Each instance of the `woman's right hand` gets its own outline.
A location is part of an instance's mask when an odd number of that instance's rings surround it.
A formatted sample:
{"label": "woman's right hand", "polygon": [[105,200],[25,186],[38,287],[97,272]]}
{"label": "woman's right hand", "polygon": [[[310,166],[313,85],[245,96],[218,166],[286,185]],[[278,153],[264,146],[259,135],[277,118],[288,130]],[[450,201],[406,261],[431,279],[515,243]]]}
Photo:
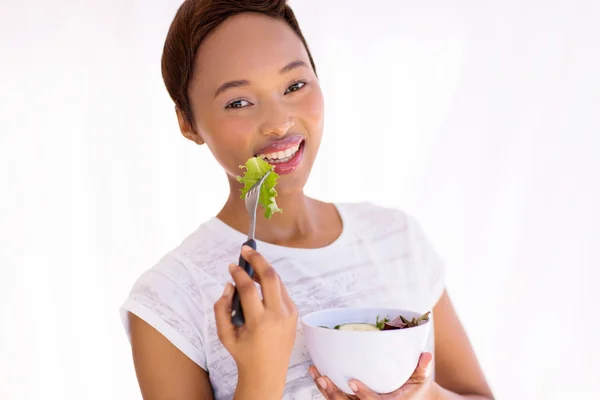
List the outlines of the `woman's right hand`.
{"label": "woman's right hand", "polygon": [[276,271],[259,253],[245,245],[242,249],[242,257],[252,265],[263,294],[262,300],[253,280],[240,266],[233,264],[228,267],[239,293],[244,312],[245,324],[238,328],[231,323],[231,306],[234,289],[228,282],[222,297],[214,304],[218,337],[236,362],[238,370],[238,390],[235,397],[267,399],[271,397],[281,399],[285,386],[286,375],[293,346],[295,341],[298,316],[297,309]]}

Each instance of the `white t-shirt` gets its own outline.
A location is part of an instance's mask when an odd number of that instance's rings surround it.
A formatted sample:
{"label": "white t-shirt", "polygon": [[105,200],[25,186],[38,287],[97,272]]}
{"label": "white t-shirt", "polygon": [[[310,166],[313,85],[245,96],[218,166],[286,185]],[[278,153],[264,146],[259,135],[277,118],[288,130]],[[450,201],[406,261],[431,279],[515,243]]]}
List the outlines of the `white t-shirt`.
{"label": "white t-shirt", "polygon": [[[366,203],[336,204],[343,223],[343,231],[338,239],[326,247],[315,249],[288,248],[258,241],[257,248],[279,273],[298,309],[300,317],[312,311],[328,308],[350,306],[401,308],[425,312],[433,309],[445,289],[443,264],[414,219],[403,212]],[[200,226],[197,230],[138,279],[121,309],[122,319],[129,337],[128,311],[135,314],[161,333],[180,350],[202,368],[208,371],[216,400],[232,399],[236,388],[237,372],[234,361],[217,337],[213,306],[222,294],[225,284],[231,280],[227,265],[238,260],[240,247],[247,237],[216,218],[212,218]],[[323,398],[308,374],[308,368],[311,364],[304,340],[300,323],[287,374],[287,382],[283,400],[310,400]],[[427,351],[434,352],[433,328],[427,346]]]}

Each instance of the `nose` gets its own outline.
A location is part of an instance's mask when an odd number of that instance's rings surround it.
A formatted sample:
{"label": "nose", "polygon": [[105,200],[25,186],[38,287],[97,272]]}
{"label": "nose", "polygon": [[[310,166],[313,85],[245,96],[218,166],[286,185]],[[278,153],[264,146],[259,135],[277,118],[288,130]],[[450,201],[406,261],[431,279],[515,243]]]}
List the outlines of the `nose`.
{"label": "nose", "polygon": [[264,112],[263,120],[260,126],[260,134],[267,136],[274,136],[281,137],[285,136],[290,129],[295,125],[295,121],[283,107],[275,105],[270,105]]}

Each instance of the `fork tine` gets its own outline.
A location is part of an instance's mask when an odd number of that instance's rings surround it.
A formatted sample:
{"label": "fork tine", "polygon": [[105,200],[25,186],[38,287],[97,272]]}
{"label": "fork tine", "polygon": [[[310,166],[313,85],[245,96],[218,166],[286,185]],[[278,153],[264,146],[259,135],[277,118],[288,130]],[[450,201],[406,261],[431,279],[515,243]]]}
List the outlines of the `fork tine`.
{"label": "fork tine", "polygon": [[262,186],[262,184],[271,171],[269,170],[261,179],[254,184],[246,194],[245,198],[247,198],[252,195]]}
{"label": "fork tine", "polygon": [[251,196],[257,191],[258,187],[253,187],[247,192],[246,197],[246,198]]}

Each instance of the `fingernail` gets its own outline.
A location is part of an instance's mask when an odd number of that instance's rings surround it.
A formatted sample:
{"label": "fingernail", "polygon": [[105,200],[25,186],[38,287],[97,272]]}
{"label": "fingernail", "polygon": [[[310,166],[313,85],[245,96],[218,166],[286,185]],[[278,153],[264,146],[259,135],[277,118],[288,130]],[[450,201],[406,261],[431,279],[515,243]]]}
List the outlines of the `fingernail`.
{"label": "fingernail", "polygon": [[232,263],[233,264],[229,264],[229,269],[230,273],[234,271],[238,266],[237,265]]}
{"label": "fingernail", "polygon": [[253,250],[250,246],[246,245],[243,245],[242,250],[247,252]]}
{"label": "fingernail", "polygon": [[326,390],[327,388],[327,383],[325,379],[324,378],[320,378],[317,380],[319,385],[320,385],[323,390]]}
{"label": "fingernail", "polygon": [[352,391],[356,393],[358,391],[358,387],[356,383],[354,382],[350,382],[349,384],[349,388],[350,387]]}
{"label": "fingernail", "polygon": [[313,369],[311,368],[309,368],[309,374],[314,381],[316,379],[316,375]]}
{"label": "fingernail", "polygon": [[225,286],[223,293],[224,298],[225,297],[228,297],[231,293],[233,288],[231,284],[229,283],[228,282]]}

